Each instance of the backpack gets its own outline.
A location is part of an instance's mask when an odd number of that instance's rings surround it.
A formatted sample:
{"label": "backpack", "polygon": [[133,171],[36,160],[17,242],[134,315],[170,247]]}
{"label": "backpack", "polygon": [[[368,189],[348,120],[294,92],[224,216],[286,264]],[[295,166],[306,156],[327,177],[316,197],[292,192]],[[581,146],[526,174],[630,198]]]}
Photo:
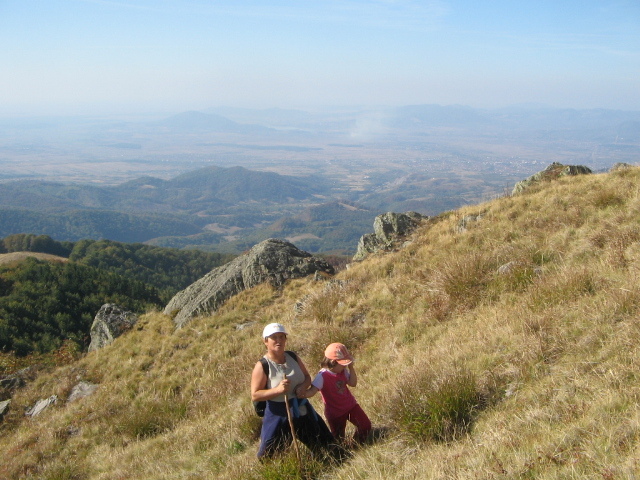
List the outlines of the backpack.
{"label": "backpack", "polygon": [[[255,413],[260,417],[264,417],[265,412],[266,408],[266,401],[253,401]],[[260,359],[261,365],[262,363],[263,370],[266,376],[269,377],[269,363],[264,356]],[[297,363],[298,360],[297,355],[291,351],[285,351],[285,354],[289,354]]]}

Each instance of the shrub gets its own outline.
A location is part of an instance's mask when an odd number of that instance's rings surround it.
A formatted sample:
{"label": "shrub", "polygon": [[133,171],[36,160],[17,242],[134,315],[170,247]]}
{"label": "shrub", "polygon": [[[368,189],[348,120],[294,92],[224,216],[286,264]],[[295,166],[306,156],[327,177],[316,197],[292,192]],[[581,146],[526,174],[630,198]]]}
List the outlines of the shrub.
{"label": "shrub", "polygon": [[336,316],[336,312],[341,305],[344,298],[357,290],[357,286],[352,282],[339,282],[334,281],[327,282],[322,290],[306,297],[300,301],[296,307],[300,318],[309,318],[321,323],[330,325],[334,323]]}
{"label": "shrub", "polygon": [[441,268],[433,273],[430,287],[446,298],[449,304],[462,308],[472,308],[482,302],[486,288],[490,281],[494,268],[493,262],[489,261],[481,254],[473,253],[463,257],[455,257],[451,260],[444,263]]}
{"label": "shrub", "polygon": [[444,442],[455,440],[470,429],[475,415],[481,404],[481,398],[475,376],[471,372],[460,369],[446,375],[438,376],[431,372],[420,372],[405,379],[391,405],[391,416],[400,429],[405,431],[417,440],[424,441],[430,440]]}
{"label": "shrub", "polygon": [[536,283],[531,291],[531,295],[527,297],[527,306],[533,311],[542,311],[555,305],[568,304],[584,296],[592,296],[602,287],[605,282],[594,272],[586,268],[575,268],[562,270],[544,282]]}
{"label": "shrub", "polygon": [[309,480],[319,478],[321,474],[327,470],[327,465],[317,459],[313,458],[310,453],[300,444],[301,464],[299,465],[291,445],[291,450],[281,456],[263,462],[260,467],[254,470],[248,480]]}
{"label": "shrub", "polygon": [[175,399],[162,400],[160,399],[137,400],[132,406],[124,411],[122,417],[114,419],[116,432],[129,438],[138,439],[149,438],[173,429],[177,423],[186,417],[187,410],[187,406],[186,402]]}
{"label": "shrub", "polygon": [[597,208],[602,209],[612,207],[619,207],[624,204],[625,200],[623,196],[616,192],[610,189],[599,189],[593,193],[591,199],[593,205]]}

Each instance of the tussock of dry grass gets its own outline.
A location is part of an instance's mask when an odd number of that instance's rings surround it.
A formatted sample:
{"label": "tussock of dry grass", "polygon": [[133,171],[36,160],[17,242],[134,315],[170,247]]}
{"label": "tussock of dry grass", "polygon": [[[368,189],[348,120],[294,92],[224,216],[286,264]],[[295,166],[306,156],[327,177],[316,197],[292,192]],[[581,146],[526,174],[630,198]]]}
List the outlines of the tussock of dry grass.
{"label": "tussock of dry grass", "polygon": [[[633,478],[640,475],[640,194],[639,168],[608,174],[564,178],[533,188],[523,194],[444,214],[423,226],[410,245],[395,253],[372,257],[342,272],[332,281],[295,280],[279,291],[264,285],[233,298],[213,316],[197,319],[175,332],[170,319],[156,312],[144,316],[137,328],[101,351],[94,352],[63,368],[46,372],[14,396],[10,413],[1,426],[0,449],[4,453],[0,468],[0,479],[195,479],[218,478],[269,479],[304,478],[365,479]],[[255,460],[260,421],[252,412],[249,394],[250,370],[264,350],[259,336],[264,323],[283,321],[291,331],[289,348],[297,351],[312,373],[318,370],[325,344],[336,340],[347,344],[357,357],[359,384],[354,393],[374,423],[376,437],[341,465],[318,465],[307,457],[302,477],[292,455],[264,465]],[[64,403],[73,385],[81,379],[100,384],[95,395],[69,404]],[[23,418],[23,409],[55,393],[60,401],[35,419]],[[459,228],[460,219],[480,214],[481,218]],[[319,413],[323,410],[318,397],[312,400]]]}

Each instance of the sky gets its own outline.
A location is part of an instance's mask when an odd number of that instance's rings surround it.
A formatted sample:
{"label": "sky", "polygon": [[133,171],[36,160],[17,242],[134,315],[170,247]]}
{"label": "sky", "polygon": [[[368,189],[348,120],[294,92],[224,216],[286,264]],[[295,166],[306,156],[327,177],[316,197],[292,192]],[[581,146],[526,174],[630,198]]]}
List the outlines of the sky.
{"label": "sky", "polygon": [[201,110],[218,107],[318,109],[339,106],[386,106],[432,104],[493,108],[524,104],[539,104],[564,108],[600,108],[640,110],[640,0],[549,0],[69,0],[0,0],[0,114],[93,114]]}

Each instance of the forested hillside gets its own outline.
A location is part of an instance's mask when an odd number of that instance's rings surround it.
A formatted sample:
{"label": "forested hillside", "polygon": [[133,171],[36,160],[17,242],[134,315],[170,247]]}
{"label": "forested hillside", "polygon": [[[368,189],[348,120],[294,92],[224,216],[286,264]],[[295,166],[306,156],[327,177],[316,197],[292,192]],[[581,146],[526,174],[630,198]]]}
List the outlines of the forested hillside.
{"label": "forested hillside", "polygon": [[234,257],[194,250],[180,250],[148,246],[141,244],[126,244],[104,240],[100,241],[58,242],[47,236],[15,235],[4,238],[0,243],[0,252],[39,252],[56,255],[69,260],[63,263],[42,261],[32,258],[0,265],[0,351],[23,356],[34,352],[47,353],[59,348],[66,341],[72,341],[80,351],[88,347],[88,332],[95,315],[104,303],[115,303],[138,314],[151,309],[162,309],[174,294]]}
{"label": "forested hillside", "polygon": [[69,262],[65,263],[49,262],[28,258],[16,265],[0,265],[0,350],[22,356],[35,352],[46,353],[59,348],[65,340],[72,340],[81,350],[87,347],[89,342],[88,333],[95,315],[104,303],[116,303],[129,310],[140,313],[153,308],[162,308],[163,301],[157,289],[139,281],[98,269]]}
{"label": "forested hillside", "polygon": [[[241,167],[224,168],[211,166],[182,174],[168,180],[150,177],[142,177],[114,186],[69,184],[46,181],[17,181],[0,183],[0,236],[32,233],[49,236],[61,241],[77,241],[83,239],[106,239],[123,242],[149,242],[163,247],[194,248],[212,251],[238,253],[265,238],[268,233],[264,228],[284,217],[289,217],[329,199],[334,192],[331,182],[319,176],[298,177],[251,170]],[[289,233],[293,236],[304,234],[318,237],[309,247],[324,251],[346,250],[363,232],[361,222],[354,223],[349,215],[340,214],[333,219],[332,226],[339,226],[347,242],[333,236],[326,225],[309,222]]]}
{"label": "forested hillside", "polygon": [[165,248],[136,243],[124,243],[107,240],[91,240],[87,239],[76,242],[59,242],[46,235],[18,234],[6,237],[0,240],[0,253],[15,252],[39,252],[62,256],[76,263],[97,268],[147,283],[162,291],[164,295],[172,295],[177,291],[184,288],[213,269],[231,260],[234,256],[196,250]]}
{"label": "forested hillside", "polygon": [[47,235],[60,240],[75,241],[85,238],[99,239],[106,238],[123,242],[142,242],[152,238],[175,235],[185,236],[200,233],[203,227],[193,217],[154,213],[145,213],[135,214],[104,210],[57,209],[51,212],[47,209],[52,205],[44,202],[40,208],[29,209],[23,208],[0,207],[0,236],[5,236],[35,232],[40,235]]}
{"label": "forested hillside", "polygon": [[196,250],[181,250],[169,248],[156,247],[137,243],[129,244],[104,240],[97,241],[91,240],[82,240],[75,243],[69,255],[70,260],[80,264],[115,273],[127,277],[142,281],[159,289],[162,293],[163,298],[171,297],[177,291],[186,287],[213,269],[231,260],[234,256]]}
{"label": "forested hillside", "polygon": [[169,180],[147,177],[143,177],[115,186],[71,184],[42,181],[19,181],[0,184],[0,206],[22,208],[40,211],[48,211],[52,209],[77,210],[83,209],[116,211],[127,213],[167,213],[194,214],[201,211],[250,202],[283,203],[308,199],[316,194],[326,194],[329,187],[325,179],[287,176],[269,172],[252,171],[242,167],[226,168],[211,166],[183,174]]}
{"label": "forested hillside", "polygon": [[[270,224],[256,229],[251,233],[238,236],[238,240],[228,239],[228,245],[220,244],[218,248],[224,251],[243,251],[265,239],[274,237],[286,239],[305,251],[312,252],[322,252],[323,255],[332,254],[342,255],[350,258],[355,251],[359,238],[365,233],[371,231],[374,219],[376,215],[373,210],[367,209],[352,203],[335,201],[306,208],[298,214],[285,216]],[[194,242],[199,237],[195,236],[187,240]]]}

